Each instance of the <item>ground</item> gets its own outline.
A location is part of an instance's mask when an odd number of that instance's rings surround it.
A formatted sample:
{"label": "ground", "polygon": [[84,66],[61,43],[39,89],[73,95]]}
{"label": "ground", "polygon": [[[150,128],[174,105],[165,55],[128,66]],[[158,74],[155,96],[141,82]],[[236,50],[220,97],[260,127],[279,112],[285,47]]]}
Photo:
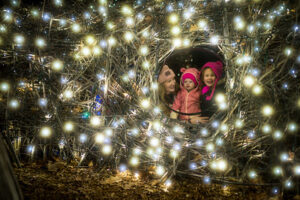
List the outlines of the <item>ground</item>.
{"label": "ground", "polygon": [[63,162],[45,163],[31,163],[23,164],[22,168],[15,168],[15,172],[20,184],[25,199],[35,200],[36,199],[91,199],[95,200],[100,199],[165,199],[200,199],[211,200],[228,199],[232,200],[239,199],[282,199],[278,196],[270,197],[270,187],[239,186],[233,185],[212,184],[208,185],[203,184],[201,180],[181,177],[175,177],[171,186],[167,189],[156,180],[146,175],[141,175],[137,179],[134,174],[124,173],[118,173],[107,169],[99,171],[92,167],[79,167],[73,164],[67,164]]}

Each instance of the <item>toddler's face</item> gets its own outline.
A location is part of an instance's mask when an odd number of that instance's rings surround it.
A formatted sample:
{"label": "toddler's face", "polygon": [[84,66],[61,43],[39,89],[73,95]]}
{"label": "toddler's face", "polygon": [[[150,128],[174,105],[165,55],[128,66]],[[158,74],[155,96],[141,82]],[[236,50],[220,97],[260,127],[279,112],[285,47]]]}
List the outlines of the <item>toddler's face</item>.
{"label": "toddler's face", "polygon": [[195,88],[195,84],[192,79],[186,78],[184,81],[184,88],[188,91],[190,91]]}
{"label": "toddler's face", "polygon": [[212,69],[210,68],[206,68],[203,73],[203,81],[206,86],[210,87],[214,85],[215,83],[216,77]]}

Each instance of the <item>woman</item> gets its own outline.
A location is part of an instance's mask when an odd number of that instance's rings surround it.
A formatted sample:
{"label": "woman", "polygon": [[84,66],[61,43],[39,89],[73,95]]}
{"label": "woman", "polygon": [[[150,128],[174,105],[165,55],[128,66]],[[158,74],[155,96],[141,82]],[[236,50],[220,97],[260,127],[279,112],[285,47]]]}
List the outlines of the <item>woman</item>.
{"label": "woman", "polygon": [[172,105],[174,101],[176,94],[179,89],[178,85],[176,82],[175,78],[175,74],[172,69],[171,69],[166,65],[164,65],[159,75],[158,79],[159,87],[159,91],[160,107],[165,115],[169,116],[171,111],[170,108]]}

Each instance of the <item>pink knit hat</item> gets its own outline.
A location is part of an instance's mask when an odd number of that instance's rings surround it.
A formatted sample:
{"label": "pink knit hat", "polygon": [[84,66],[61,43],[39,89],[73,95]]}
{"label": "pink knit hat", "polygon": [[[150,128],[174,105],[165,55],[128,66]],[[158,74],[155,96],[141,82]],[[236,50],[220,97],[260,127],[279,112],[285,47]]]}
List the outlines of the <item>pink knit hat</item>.
{"label": "pink knit hat", "polygon": [[166,65],[164,65],[159,75],[158,80],[159,83],[164,83],[164,82],[169,80],[175,77],[175,74],[172,69],[171,69]]}
{"label": "pink knit hat", "polygon": [[183,73],[181,77],[182,83],[183,85],[184,80],[188,78],[192,80],[194,82],[195,86],[199,86],[200,80],[200,71],[198,69],[194,68],[190,68],[186,69],[187,68],[182,68],[179,70]]}
{"label": "pink knit hat", "polygon": [[[215,83],[212,90],[211,95],[206,97],[206,100],[211,100],[212,96],[213,97],[216,86],[218,81],[221,79],[223,71],[223,63],[219,61],[215,62],[209,62],[205,63],[201,69],[201,73],[203,73],[206,68],[211,68],[214,73],[216,77]],[[202,94],[204,94],[210,90],[211,89],[207,86],[204,86],[202,89]]]}

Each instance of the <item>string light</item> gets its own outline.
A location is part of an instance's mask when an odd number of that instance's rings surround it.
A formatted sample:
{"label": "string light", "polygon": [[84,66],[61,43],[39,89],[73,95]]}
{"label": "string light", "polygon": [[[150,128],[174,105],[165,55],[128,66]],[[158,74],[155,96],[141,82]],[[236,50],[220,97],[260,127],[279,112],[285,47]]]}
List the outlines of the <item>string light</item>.
{"label": "string light", "polygon": [[44,127],[42,128],[41,128],[40,132],[40,136],[46,138],[48,138],[51,134],[52,132],[50,127]]}
{"label": "string light", "polygon": [[56,71],[59,71],[63,69],[63,62],[59,60],[54,60],[52,63],[52,69]]}
{"label": "string light", "polygon": [[124,37],[125,41],[129,42],[133,40],[134,36],[135,35],[131,32],[127,31],[126,33],[125,31]]}
{"label": "string light", "polygon": [[294,166],[293,170],[295,175],[298,176],[300,175],[300,165],[298,164]]}
{"label": "string light", "polygon": [[14,109],[18,108],[20,104],[18,100],[14,99],[12,99],[11,101],[10,99],[9,106]]}
{"label": "string light", "polygon": [[249,75],[247,75],[246,77],[245,75],[244,81],[244,85],[247,87],[252,87],[254,85],[255,81],[254,77],[253,77]]}
{"label": "string light", "polygon": [[169,16],[168,20],[170,24],[174,24],[178,23],[179,19],[178,15],[174,13],[173,13]]}
{"label": "string light", "polygon": [[0,89],[2,92],[6,92],[9,91],[10,87],[10,85],[6,82],[1,82],[0,85]]}
{"label": "string light", "polygon": [[66,99],[71,99],[73,96],[73,91],[69,89],[66,89],[63,93],[63,97]]}
{"label": "string light", "polygon": [[270,105],[266,105],[264,106],[263,106],[262,110],[262,114],[265,116],[269,117],[269,116],[273,115],[274,111],[272,107]]}
{"label": "string light", "polygon": [[25,41],[25,40],[24,36],[17,34],[16,36],[15,34],[14,41],[17,45],[22,45]]}
{"label": "string light", "polygon": [[78,33],[81,31],[81,26],[77,23],[73,23],[75,24],[72,24],[71,28],[73,32]]}
{"label": "string light", "polygon": [[297,129],[298,128],[296,123],[292,122],[290,122],[287,127],[289,132],[295,132]]}
{"label": "string light", "polygon": [[79,140],[81,143],[85,143],[87,140],[87,135],[85,134],[80,134],[79,139]]}
{"label": "string light", "polygon": [[72,132],[74,130],[74,126],[73,122],[69,121],[70,122],[66,122],[64,125],[64,130],[67,132]]}
{"label": "string light", "polygon": [[283,171],[281,167],[279,166],[277,166],[273,168],[273,173],[277,176],[283,175]]}
{"label": "string light", "polygon": [[271,126],[268,124],[266,124],[262,126],[262,131],[265,133],[270,133],[272,130]]}
{"label": "string light", "polygon": [[263,90],[261,86],[260,85],[256,85],[252,88],[252,92],[254,95],[258,95],[257,96],[261,94]]}
{"label": "string light", "polygon": [[149,51],[148,47],[146,45],[142,45],[139,49],[140,54],[143,56],[144,56],[148,55]]}
{"label": "string light", "polygon": [[174,36],[178,36],[176,35],[180,34],[181,30],[179,26],[174,26],[171,28],[171,32]]}
{"label": "string light", "polygon": [[248,176],[249,178],[254,179],[257,177],[257,173],[253,170],[251,170],[250,172],[249,170]]}
{"label": "string light", "polygon": [[159,176],[162,176],[165,172],[165,171],[164,167],[159,165],[158,167],[157,165],[155,172],[156,170],[156,174]]}
{"label": "string light", "polygon": [[90,124],[95,127],[99,126],[101,124],[101,120],[100,117],[96,116],[92,116],[90,120]]}
{"label": "string light", "polygon": [[37,38],[35,41],[36,46],[40,48],[42,48],[46,46],[46,43],[44,39],[42,38]]}
{"label": "string light", "polygon": [[104,155],[108,155],[112,152],[112,148],[111,145],[104,145],[102,148],[102,152]]}

